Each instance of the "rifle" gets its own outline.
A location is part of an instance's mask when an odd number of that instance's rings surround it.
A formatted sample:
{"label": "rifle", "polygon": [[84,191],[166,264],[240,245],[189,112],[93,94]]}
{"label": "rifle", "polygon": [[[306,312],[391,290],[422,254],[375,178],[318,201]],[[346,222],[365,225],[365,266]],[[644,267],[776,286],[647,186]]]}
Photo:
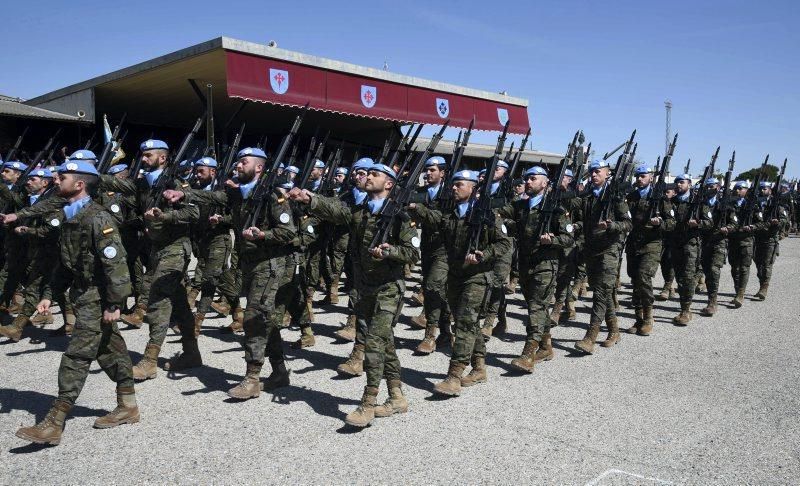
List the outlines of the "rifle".
{"label": "rifle", "polygon": [[206,147],[204,152],[204,156],[208,156],[216,159],[215,131],[213,108],[213,87],[211,84],[207,84],[206,109]]}
{"label": "rifle", "polygon": [[175,156],[159,176],[153,185],[150,191],[150,203],[149,207],[158,207],[162,201],[163,193],[175,179],[177,175],[178,167],[190,144],[199,131],[203,123],[205,114],[198,118],[189,133],[186,134]]}
{"label": "rifle", "polygon": [[325,177],[320,187],[320,194],[328,196],[333,196],[335,193],[335,181],[336,171],[341,161],[344,141],[342,141],[334,154],[329,156],[330,162],[327,164],[328,168]]}
{"label": "rifle", "polygon": [[410,141],[406,142],[408,135],[411,131],[411,128],[399,145],[397,150],[393,153],[391,158],[386,165],[392,167],[396,164],[399,157],[400,156],[399,147],[404,145],[404,149],[402,154],[403,162],[401,169],[398,173],[398,178],[401,178],[411,157],[415,143],[424,125],[425,124],[419,124],[416,128],[415,132]]}
{"label": "rifle", "polygon": [[666,179],[677,142],[678,134],[676,133],[663,159],[659,158],[659,162],[657,162],[657,167],[660,161],[660,166],[657,170],[657,179],[654,183],[653,188],[648,195],[647,199],[650,212],[649,219],[660,217],[660,211],[663,205],[663,201],[666,200],[666,191],[667,181]]}
{"label": "rifle", "polygon": [[305,190],[310,178],[310,173],[313,171],[316,160],[316,156],[317,142],[316,143],[317,132],[315,132],[310,141],[308,150],[307,150],[305,159],[301,174],[300,182],[295,186]]}
{"label": "rifle", "polygon": [[242,137],[246,126],[246,122],[242,122],[239,130],[236,134],[232,145],[230,146],[222,165],[217,171],[215,180],[212,183],[212,190],[217,190],[220,188],[224,187],[224,182],[230,175],[235,158],[238,152]]}
{"label": "rifle", "polygon": [[778,219],[779,196],[778,192],[780,187],[780,184],[785,174],[786,167],[788,162],[788,158],[785,158],[780,172],[777,179],[772,188],[769,204],[766,211],[767,217],[765,220],[770,221],[774,219]]}
{"label": "rifle", "polygon": [[758,174],[752,186],[748,191],[746,196],[744,206],[745,204],[744,216],[740,224],[741,227],[751,226],[752,224],[753,214],[758,206],[758,195],[757,193],[760,182],[766,175],[766,168],[769,159],[769,155],[768,153],[763,163],[760,167]]}
{"label": "rifle", "polygon": [[470,231],[467,249],[467,255],[474,253],[479,250],[480,241],[485,225],[494,225],[495,215],[492,209],[491,194],[492,177],[503,149],[510,121],[505,124],[502,134],[498,138],[494,154],[489,161],[486,176],[480,186],[480,195],[477,201],[474,201],[474,195],[478,188],[477,184],[472,197],[473,204],[469,211],[466,222],[470,227]]}
{"label": "rifle", "polygon": [[719,146],[710,164],[706,166],[699,182],[700,186],[697,190],[690,192],[688,218],[689,220],[693,219],[697,221],[701,219],[702,204],[705,199],[705,181],[712,176],[719,150]]}
{"label": "rifle", "polygon": [[443,179],[443,184],[442,188],[437,195],[437,199],[440,203],[441,211],[446,214],[454,209],[454,203],[452,185],[449,181],[455,173],[459,171],[461,166],[461,160],[470,137],[474,124],[474,116],[467,130],[463,135],[463,139],[459,133],[459,142],[456,144],[451,162]]}
{"label": "rifle", "polygon": [[263,150],[264,147],[268,139],[266,134],[261,137],[256,145],[256,147]]}
{"label": "rifle", "polygon": [[262,214],[274,188],[277,177],[277,171],[289,148],[297,134],[309,107],[308,102],[295,119],[293,124],[288,134],[284,136],[270,170],[262,174],[251,195],[247,202],[244,213],[248,215],[244,228],[249,228],[258,225],[261,221]]}
{"label": "rifle", "polygon": [[87,141],[83,148],[85,150],[90,150],[94,142],[94,140],[96,136],[96,132],[93,132],[91,136]]}
{"label": "rifle", "polygon": [[110,162],[112,158],[113,153],[112,153],[115,141],[118,137],[122,126],[127,116],[126,112],[122,117],[112,133],[110,140],[105,143],[102,153],[97,162],[97,169],[99,174],[105,174],[110,166]]}
{"label": "rifle", "polygon": [[297,153],[299,145],[298,144],[294,144],[294,145],[288,161],[288,166],[296,166],[297,160]]}
{"label": "rifle", "polygon": [[7,161],[13,161],[25,136],[29,130],[29,126],[26,126],[22,133],[17,138],[14,144],[7,154],[4,160]]}
{"label": "rifle", "polygon": [[[432,154],[442,137],[445,130],[449,124],[448,119],[431,139],[425,150],[418,156],[408,177],[402,185],[395,183],[382,207],[378,216],[377,227],[369,248],[374,248],[387,241],[391,230],[398,218],[404,221],[409,219],[406,209],[417,181],[424,165],[425,160]],[[404,161],[398,176],[408,164],[411,154]]]}
{"label": "rifle", "polygon": [[[636,133],[635,129],[629,139],[620,146],[624,146],[623,152],[618,158],[611,181],[606,183],[599,198],[599,203],[601,208],[599,222],[609,220],[611,210],[612,202],[624,197],[624,193],[626,189],[626,184],[630,178],[633,167],[633,161],[638,144],[634,146],[634,140]],[[619,147],[611,152],[612,154],[619,150]]]}
{"label": "rifle", "polygon": [[691,158],[689,158],[684,168],[683,174],[688,174],[690,169],[691,163]]}
{"label": "rifle", "polygon": [[728,222],[728,214],[727,207],[730,196],[730,187],[735,161],[735,150],[734,150],[728,165],[728,169],[725,175],[723,190],[719,201],[716,207],[717,210],[721,212],[717,228],[727,226]]}
{"label": "rifle", "polygon": [[501,185],[505,195],[505,200],[507,201],[513,198],[513,182],[520,164],[521,157],[527,145],[529,137],[531,133],[531,129],[529,127],[517,151],[512,158],[508,174]]}
{"label": "rifle", "polygon": [[571,162],[569,158],[565,157],[561,162],[557,178],[555,180],[551,180],[546,188],[542,203],[541,215],[538,221],[538,228],[537,232],[540,239],[542,235],[549,233],[552,223],[554,215],[562,211],[560,207],[563,191],[561,182],[567,169]]}

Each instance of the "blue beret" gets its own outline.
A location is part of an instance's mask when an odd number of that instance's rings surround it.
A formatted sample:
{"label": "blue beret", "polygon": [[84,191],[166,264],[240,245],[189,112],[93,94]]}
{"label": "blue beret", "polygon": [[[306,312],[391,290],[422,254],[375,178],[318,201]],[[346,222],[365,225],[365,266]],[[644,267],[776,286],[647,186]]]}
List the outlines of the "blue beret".
{"label": "blue beret", "polygon": [[564,175],[570,177],[574,177],[574,173],[573,172],[571,169],[566,169]]}
{"label": "blue beret", "polygon": [[281,169],[285,169],[286,166],[285,165],[283,162],[280,162],[278,168]]}
{"label": "blue beret", "polygon": [[76,161],[70,160],[60,165],[58,171],[60,173],[68,173],[85,174],[89,175],[100,176],[93,164],[87,161],[75,160]]}
{"label": "blue beret", "polygon": [[178,166],[181,168],[191,167],[192,165],[191,161],[187,160],[184,160],[180,162]]}
{"label": "blue beret", "polygon": [[358,159],[352,166],[353,171],[361,169],[368,170],[374,163],[373,159],[366,157]]}
{"label": "blue beret", "polygon": [[217,168],[218,164],[216,160],[210,157],[204,157],[194,162],[194,167],[202,166],[206,167]]}
{"label": "blue beret", "polygon": [[36,169],[29,173],[28,177],[53,178],[53,174],[49,169],[45,168],[41,169]]}
{"label": "blue beret", "polygon": [[675,177],[674,182],[676,183],[680,181],[687,181],[691,183],[691,175],[686,173],[682,174],[680,174]]}
{"label": "blue beret", "polygon": [[772,185],[770,182],[766,181],[760,181],[759,187],[762,188],[771,187]]}
{"label": "blue beret", "polygon": [[242,149],[237,153],[237,158],[242,158],[248,156],[257,157],[262,158],[266,160],[267,156],[262,149],[258,148],[247,147],[247,148]]}
{"label": "blue beret", "polygon": [[394,179],[397,179],[397,175],[395,171],[391,168],[383,164],[374,164],[369,167],[369,171],[375,171],[384,173]]}
{"label": "blue beret", "polygon": [[484,175],[485,175],[485,174],[487,170],[487,169],[483,168],[485,169],[481,169],[478,173],[479,176]]}
{"label": "blue beret", "polygon": [[748,181],[736,181],[734,185],[735,190],[736,189],[743,188],[749,188],[749,184]]}
{"label": "blue beret", "polygon": [[790,186],[791,185],[787,182],[782,182],[780,185],[780,187],[785,188],[789,188]]}
{"label": "blue beret", "polygon": [[604,160],[598,160],[596,159],[590,163],[588,168],[590,172],[591,171],[602,168],[608,168],[609,166],[608,162]]}
{"label": "blue beret", "polygon": [[298,167],[291,165],[287,167],[286,166],[285,171],[290,173],[299,174],[300,170]]}
{"label": "blue beret", "polygon": [[348,170],[348,169],[344,167],[340,167],[336,169],[336,175],[347,175],[349,171]]}
{"label": "blue beret", "polygon": [[651,173],[653,172],[652,168],[649,167],[645,165],[641,165],[636,167],[635,171],[635,175],[641,175]]}
{"label": "blue beret", "polygon": [[498,168],[503,168],[508,169],[509,167],[509,165],[503,160],[498,160],[497,165]]}
{"label": "blue beret", "polygon": [[140,150],[143,152],[153,149],[158,149],[169,150],[168,146],[163,140],[150,139],[143,142],[140,146]]}
{"label": "blue beret", "polygon": [[314,168],[325,168],[326,166],[324,162],[322,160],[316,159],[314,163]]}
{"label": "blue beret", "polygon": [[532,166],[525,171],[523,175],[527,178],[528,176],[537,175],[541,175],[547,177],[548,175],[547,171],[541,167],[539,166]]}
{"label": "blue beret", "polygon": [[710,177],[705,181],[705,185],[709,185],[718,184],[720,183],[718,179],[715,177]]}
{"label": "blue beret", "polygon": [[462,170],[453,174],[452,179],[453,182],[458,181],[465,181],[478,182],[478,175],[475,171],[469,170]]}
{"label": "blue beret", "polygon": [[113,166],[108,169],[108,174],[112,175],[115,174],[119,173],[129,168],[127,164],[118,164]]}
{"label": "blue beret", "polygon": [[11,161],[3,163],[3,168],[5,169],[6,168],[16,170],[21,172],[26,170],[27,169],[27,165],[21,162],[17,161]]}
{"label": "blue beret", "polygon": [[434,156],[429,158],[428,158],[425,163],[425,167],[440,166],[445,166],[446,162],[444,158],[440,156]]}
{"label": "blue beret", "polygon": [[68,159],[71,160],[97,160],[95,153],[89,150],[77,150],[70,155]]}

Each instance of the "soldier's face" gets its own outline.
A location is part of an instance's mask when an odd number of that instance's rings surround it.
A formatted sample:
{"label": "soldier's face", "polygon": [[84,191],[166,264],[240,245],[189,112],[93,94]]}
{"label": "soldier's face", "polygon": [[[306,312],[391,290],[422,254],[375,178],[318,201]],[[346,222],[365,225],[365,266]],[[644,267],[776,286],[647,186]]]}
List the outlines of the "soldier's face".
{"label": "soldier's face", "polygon": [[531,175],[527,177],[525,185],[527,193],[534,195],[540,194],[548,184],[548,178],[542,175]]}
{"label": "soldier's face", "polygon": [[242,158],[237,162],[236,169],[238,178],[241,182],[248,183],[250,182],[260,175],[263,170],[264,160],[258,157],[247,156]]}
{"label": "soldier's face", "polygon": [[383,172],[374,170],[369,172],[366,178],[365,189],[366,191],[372,193],[378,193],[391,188],[390,182],[392,179],[388,175]]}
{"label": "soldier's face", "polygon": [[26,182],[26,187],[30,195],[31,194],[37,194],[45,188],[47,184],[47,179],[42,178],[37,176],[27,178],[29,179]]}
{"label": "soldier's face", "polygon": [[641,188],[647,187],[652,181],[653,177],[651,174],[647,173],[648,174],[641,174],[637,176],[636,180],[637,182],[637,186]]}
{"label": "soldier's face", "polygon": [[113,175],[116,179],[120,179],[123,180],[128,178],[129,174],[129,170],[127,169],[124,170]]}
{"label": "soldier's face", "polygon": [[76,179],[73,174],[59,174],[58,178],[59,180],[59,190],[58,195],[66,199],[69,199],[82,191],[83,189],[84,182]]}
{"label": "soldier's face", "polygon": [[13,169],[5,168],[2,171],[2,178],[4,182],[8,184],[12,184],[16,182],[20,176],[20,172]]}
{"label": "soldier's face", "polygon": [[166,164],[167,156],[167,152],[162,149],[154,149],[152,150],[148,150],[142,153],[141,160],[142,165],[152,169],[156,169]]}
{"label": "soldier's face", "polygon": [[324,168],[315,168],[311,171],[310,175],[310,179],[313,180],[319,180],[322,176],[324,172]]}
{"label": "soldier's face", "polygon": [[562,177],[561,182],[561,187],[566,190],[569,186],[573,179],[573,177],[566,175]]}
{"label": "soldier's face", "polygon": [[514,190],[515,194],[519,195],[524,193],[525,189],[525,185],[524,183],[522,184],[518,184],[514,186]]}
{"label": "soldier's face", "polygon": [[452,187],[454,198],[459,203],[463,202],[468,201],[472,194],[476,183],[471,181],[460,180],[453,183]]}
{"label": "soldier's face", "polygon": [[675,194],[675,190],[671,189],[667,189],[666,191],[665,189],[665,197],[670,198],[674,196]]}
{"label": "soldier's face", "polygon": [[365,189],[366,180],[368,175],[366,170],[360,169],[354,172],[353,179],[354,184],[358,189],[363,190]]}
{"label": "soldier's face", "polygon": [[505,175],[507,171],[507,169],[502,167],[496,167],[494,173],[493,181],[498,181],[502,179]]}
{"label": "soldier's face", "polygon": [[706,187],[706,192],[711,195],[715,195],[719,192],[719,188],[720,188],[719,184],[712,184],[707,186]]}
{"label": "soldier's face", "polygon": [[590,176],[593,186],[599,187],[603,185],[607,181],[609,174],[609,169],[606,167],[600,167],[602,168],[593,169]]}
{"label": "soldier's face", "polygon": [[345,180],[346,176],[345,175],[340,173],[335,176],[335,179],[338,184],[343,184]]}
{"label": "soldier's face", "polygon": [[216,175],[216,171],[214,168],[203,166],[197,166],[195,169],[195,174],[196,178],[200,183],[204,185],[208,185],[213,180]]}
{"label": "soldier's face", "polygon": [[769,187],[761,187],[760,190],[762,196],[770,196],[771,194],[771,188]]}
{"label": "soldier's face", "polygon": [[294,172],[286,172],[287,177],[287,181],[294,181],[294,178],[295,180],[297,174]]}
{"label": "soldier's face", "polygon": [[683,194],[685,193],[689,190],[691,182],[685,180],[681,180],[676,182],[676,186],[678,194]]}
{"label": "soldier's face", "polygon": [[744,187],[740,187],[736,189],[737,196],[741,198],[745,197],[747,194],[748,189]]}
{"label": "soldier's face", "polygon": [[428,184],[432,186],[438,185],[442,180],[443,172],[439,166],[432,166],[426,168],[426,179]]}

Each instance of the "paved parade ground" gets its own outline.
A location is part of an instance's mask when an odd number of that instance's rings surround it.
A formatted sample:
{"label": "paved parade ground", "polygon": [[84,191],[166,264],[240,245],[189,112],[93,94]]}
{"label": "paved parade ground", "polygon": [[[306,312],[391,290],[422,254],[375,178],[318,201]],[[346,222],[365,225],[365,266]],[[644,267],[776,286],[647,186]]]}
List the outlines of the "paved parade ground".
{"label": "paved parade ground", "polygon": [[[114,384],[95,365],[65,429],[61,446],[40,448],[14,437],[15,429],[43,419],[57,390],[57,367],[68,338],[47,336],[48,330],[29,329],[20,343],[0,342],[0,484],[222,483],[397,484],[415,483],[592,484],[800,484],[800,403],[798,358],[800,299],[795,280],[800,259],[800,238],[783,240],[766,302],[754,302],[748,298],[759,288],[753,265],[745,306],[735,311],[724,305],[713,319],[698,316],[706,296],[695,296],[693,322],[685,329],[669,323],[678,310],[677,302],[656,302],[656,329],[649,338],[625,334],[620,344],[583,358],[572,351],[574,342],[582,337],[588,322],[588,299],[581,300],[578,320],[553,330],[556,360],[538,365],[533,375],[516,375],[508,364],[522,350],[524,337],[520,294],[511,298],[509,334],[488,343],[489,383],[465,389],[459,399],[432,399],[432,386],[446,375],[448,355],[438,352],[430,356],[415,356],[413,350],[424,332],[410,329],[407,319],[420,311],[408,304],[396,332],[404,385],[411,406],[407,414],[377,420],[363,431],[345,427],[342,418],[359,403],[365,378],[340,379],[334,370],[352,348],[332,334],[345,320],[346,297],[339,306],[316,307],[316,347],[287,351],[293,385],[243,403],[232,403],[224,392],[242,378],[245,366],[239,337],[219,332],[228,319],[206,319],[200,343],[206,366],[186,374],[169,374],[160,369],[158,378],[136,386],[143,421],[107,430],[92,430],[92,421],[115,406]],[[147,330],[126,329],[122,331],[136,363],[145,346]],[[719,301],[726,304],[733,295],[729,266],[724,267]],[[175,335],[169,334],[159,365],[180,348]],[[620,310],[622,328],[632,325],[632,311]],[[299,330],[283,331],[286,342],[298,339]],[[626,300],[631,293],[627,284],[620,295]],[[379,403],[387,392],[382,386]]]}

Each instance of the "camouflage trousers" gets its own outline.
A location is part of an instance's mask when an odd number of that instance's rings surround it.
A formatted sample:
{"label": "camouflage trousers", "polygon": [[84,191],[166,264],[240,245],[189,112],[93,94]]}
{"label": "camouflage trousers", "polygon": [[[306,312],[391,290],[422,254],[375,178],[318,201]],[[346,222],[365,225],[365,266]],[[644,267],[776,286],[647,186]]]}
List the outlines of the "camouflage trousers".
{"label": "camouflage trousers", "polygon": [[349,233],[336,235],[334,232],[326,248],[327,257],[324,262],[324,278],[329,283],[341,276],[344,267],[349,241]]}
{"label": "camouflage trousers", "polygon": [[491,286],[494,282],[491,272],[487,272],[469,277],[457,277],[449,274],[447,284],[447,295],[454,320],[454,327],[453,331],[455,340],[450,361],[462,363],[466,365],[470,364],[472,358],[485,358],[486,354],[485,342],[481,333],[480,315],[487,304],[492,290]]}
{"label": "camouflage trousers", "polygon": [[[311,293],[313,292],[313,286],[306,271],[306,267],[302,264],[303,260],[302,255],[298,259],[301,263],[298,265],[292,265],[292,269],[291,282],[286,292],[285,303],[278,312],[282,317],[287,311],[291,318],[291,324],[300,326],[301,329],[310,326],[313,320],[312,309],[307,303]],[[278,300],[284,301],[283,297]]]}
{"label": "camouflage trousers", "polygon": [[284,256],[260,261],[242,261],[242,283],[246,298],[246,306],[244,312],[244,341],[245,359],[246,363],[263,364],[268,357],[272,364],[284,361],[282,338],[280,332],[283,314],[276,311],[276,301],[279,296],[290,292],[295,265],[292,258]]}
{"label": "camouflage trousers", "polygon": [[428,257],[423,258],[421,262],[421,267],[423,278],[422,287],[424,298],[423,308],[428,328],[436,328],[441,321],[445,322],[449,327],[450,313],[446,297],[446,291],[448,267],[446,258],[443,254],[438,256]]}
{"label": "camouflage trousers", "polygon": [[67,348],[62,357],[58,372],[58,399],[71,405],[75,403],[84,385],[92,363],[95,359],[108,377],[120,387],[133,387],[134,383],[131,360],[124,340],[120,333],[116,323],[108,325],[102,323],[102,309],[98,288],[91,288],[79,294],[70,295],[74,302],[74,310],[76,317],[76,324]]}
{"label": "camouflage trousers", "polygon": [[239,304],[239,297],[241,293],[242,283],[242,273],[239,264],[239,255],[235,248],[230,257],[230,263],[228,268],[224,270],[218,281],[218,290],[221,295],[227,299],[233,309]]}
{"label": "camouflage trousers", "polygon": [[485,317],[497,317],[504,318],[506,303],[504,286],[510,275],[511,269],[512,252],[503,255],[499,255],[491,273],[492,278],[490,283],[491,291],[485,310]]}
{"label": "camouflage trousers", "polygon": [[162,346],[171,323],[179,324],[182,341],[195,340],[194,333],[194,319],[188,304],[185,283],[185,277],[190,257],[190,250],[188,243],[184,245],[177,243],[151,253],[147,269],[147,283],[149,287],[147,299],[147,311],[145,318],[150,330],[149,343]]}
{"label": "camouflage trousers", "polygon": [[588,281],[593,290],[592,306],[590,320],[590,324],[599,324],[604,320],[615,316],[615,312],[612,295],[616,286],[617,272],[619,264],[619,257],[620,245],[615,245],[600,254],[591,254],[587,252],[585,261]]}
{"label": "camouflage trousers", "polygon": [[558,260],[546,260],[537,263],[528,269],[526,264],[520,267],[520,285],[527,308],[526,336],[528,340],[542,341],[542,335],[549,332],[551,325],[551,321],[547,311],[550,300],[554,293],[556,287],[557,273],[559,269]]}
{"label": "camouflage trousers", "polygon": [[[128,267],[132,282],[133,295],[137,301],[149,290],[145,288],[144,279],[143,253],[142,249],[147,247],[146,239],[141,237],[138,231],[126,228],[120,230],[123,245],[126,251],[126,263]],[[146,258],[146,253],[144,253],[144,258]]]}
{"label": "camouflage trousers", "polygon": [[779,243],[776,237],[762,240],[756,238],[754,245],[754,250],[753,259],[755,263],[757,271],[757,276],[760,284],[769,284],[771,277],[773,264],[776,258],[779,254]]}
{"label": "camouflage trousers", "polygon": [[710,238],[703,241],[701,252],[702,271],[706,279],[707,295],[715,295],[718,293],[721,270],[725,263],[727,254],[728,244],[727,239],[723,238],[714,240]]}
{"label": "camouflage trousers", "polygon": [[695,292],[697,282],[696,277],[696,273],[700,256],[700,245],[699,238],[687,240],[683,245],[672,244],[671,249],[671,255],[677,283],[679,297],[681,304],[691,303]]}
{"label": "camouflage trousers", "polygon": [[672,258],[671,248],[666,239],[662,244],[663,250],[660,261],[661,273],[665,283],[672,283],[675,279],[675,273]]}
{"label": "camouflage trousers", "polygon": [[25,276],[29,262],[24,249],[20,248],[18,253],[14,254],[11,249],[7,249],[7,253],[5,263],[0,271],[0,288],[2,291],[2,296],[0,299],[0,304],[9,305],[14,294],[22,282]]}
{"label": "camouflage trousers", "polygon": [[394,338],[393,327],[402,310],[402,306],[405,289],[405,281],[399,280],[374,287],[366,287],[362,285],[359,289],[359,297],[355,305],[358,327],[363,335],[365,340],[365,351],[364,366],[367,378],[367,386],[379,387],[382,379],[391,380],[401,380],[401,367],[396,351]]}
{"label": "camouflage trousers", "polygon": [[746,289],[749,279],[750,268],[753,258],[753,237],[746,238],[729,238],[728,261],[731,266],[731,273],[735,290],[737,291]]}
{"label": "camouflage trousers", "polygon": [[633,308],[638,309],[652,306],[654,302],[653,283],[653,279],[658,269],[660,263],[662,251],[662,242],[659,240],[650,242],[639,248],[632,248],[626,252],[627,273],[631,280],[633,288],[632,298]]}
{"label": "camouflage trousers", "polygon": [[559,256],[557,273],[556,277],[555,298],[556,303],[564,303],[574,301],[576,297],[571,291],[571,285],[574,277],[578,282],[578,249],[575,245],[569,248],[564,248],[559,251]]}
{"label": "camouflage trousers", "polygon": [[[197,313],[203,315],[208,312],[224,272],[228,269],[228,261],[231,251],[231,243],[229,234],[214,235],[211,240],[198,245],[197,265],[193,287],[201,289],[201,298],[197,305]],[[238,298],[238,295],[224,295],[230,301]]]}

